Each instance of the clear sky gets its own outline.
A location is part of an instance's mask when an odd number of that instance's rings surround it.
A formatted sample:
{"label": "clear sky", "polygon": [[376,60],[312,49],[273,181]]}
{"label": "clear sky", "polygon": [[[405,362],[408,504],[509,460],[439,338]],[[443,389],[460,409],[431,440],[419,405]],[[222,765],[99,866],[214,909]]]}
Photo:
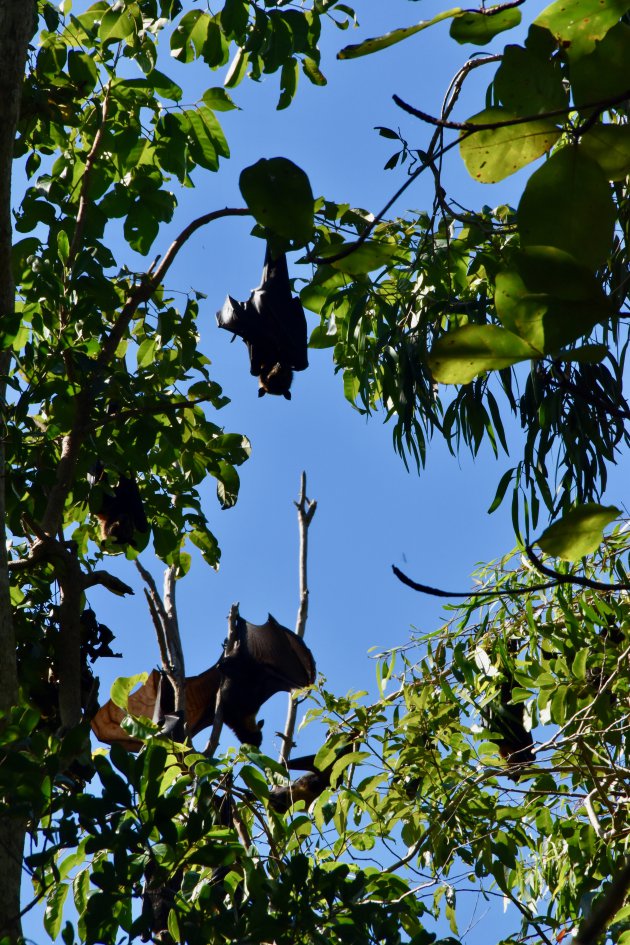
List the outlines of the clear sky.
{"label": "clear sky", "polygon": [[[310,352],[310,369],[295,376],[292,402],[273,397],[257,398],[257,380],[249,375],[246,346],[216,328],[215,313],[228,293],[242,300],[259,281],[264,252],[263,242],[250,236],[251,222],[239,219],[214,223],[193,237],[167,277],[169,291],[201,290],[208,298],[199,304],[202,346],[231,403],[212,419],[229,431],[245,433],[252,441],[252,457],[241,468],[241,493],[236,508],[221,512],[211,483],[205,490],[205,510],[222,550],[221,570],[213,573],[196,554],[190,574],[178,586],[178,607],[188,675],[207,669],[220,655],[230,603],[238,600],[243,617],[261,624],[269,611],[283,624],[294,627],[298,602],[296,498],[302,469],[308,474],[308,495],[319,503],[309,534],[310,613],[306,637],[330,689],[341,694],[352,688],[376,693],[374,666],[366,653],[403,644],[414,627],[426,632],[439,625],[441,608],[435,600],[419,596],[394,580],[392,562],[420,581],[454,590],[466,590],[475,563],[499,557],[514,545],[508,505],[490,517],[486,514],[502,472],[514,461],[502,456],[497,462],[486,449],[474,464],[467,453],[455,460],[437,438],[430,448],[426,471],[408,473],[391,445],[391,430],[378,415],[367,421],[344,400],[341,379],[333,373],[330,350]],[[181,194],[175,219],[154,244],[150,258],[164,252],[173,236],[197,215],[220,207],[244,205],[237,186],[240,170],[262,157],[287,156],[309,173],[314,192],[377,212],[402,182],[402,172],[381,169],[394,148],[374,131],[375,124],[401,128],[413,146],[426,147],[431,131],[398,110],[390,98],[394,92],[423,109],[437,114],[450,79],[471,52],[448,38],[448,23],[438,25],[396,47],[360,60],[340,62],[334,59],[337,48],[435,14],[451,4],[402,0],[356,0],[359,30],[324,30],[322,68],[330,83],[317,89],[302,76],[296,101],[287,111],[277,112],[278,74],[257,84],[247,80],[230,93],[242,111],[218,114],[233,154],[217,174],[197,173],[194,188]],[[124,659],[101,662],[101,695],[106,700],[112,679],[157,667],[160,657],[136,570],[120,556],[106,563],[137,590],[134,598],[122,600],[95,588],[89,599],[100,620],[111,626]],[[492,187],[473,183],[454,152],[445,165],[448,193],[470,207],[516,202],[524,178],[517,176]],[[174,61],[163,66],[185,88],[187,104],[209,86],[222,84],[222,74],[209,72],[203,63],[184,67]],[[260,713],[266,720],[263,750],[274,756],[281,745],[273,733],[283,726],[287,698],[279,694]],[[454,116],[463,119],[482,108],[490,72],[477,70]],[[428,208],[433,197],[428,176],[407,192],[394,212]],[[299,734],[298,754],[318,748],[323,733],[315,729]],[[623,504],[623,479],[613,474],[608,499]],[[146,549],[141,558],[161,584],[161,566]],[[40,919],[27,918],[27,935],[43,942]],[[466,940],[471,945],[489,941],[482,923]],[[114,246],[119,261],[138,266],[124,246]],[[545,4],[527,0],[524,19]],[[483,51],[499,51],[506,41],[501,35]],[[226,730],[221,745],[234,744],[234,736]],[[303,275],[292,259],[292,275]],[[307,312],[310,330],[318,320]]]}

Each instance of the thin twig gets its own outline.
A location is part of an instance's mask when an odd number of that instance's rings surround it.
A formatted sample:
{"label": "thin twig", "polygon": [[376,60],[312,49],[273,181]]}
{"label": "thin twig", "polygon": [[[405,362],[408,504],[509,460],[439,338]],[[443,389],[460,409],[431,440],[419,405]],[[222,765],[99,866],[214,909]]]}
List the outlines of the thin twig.
{"label": "thin twig", "polygon": [[[298,637],[303,638],[305,633],[308,613],[309,594],[307,572],[308,540],[308,530],[317,507],[317,500],[308,500],[306,493],[306,474],[303,470],[301,477],[299,500],[294,503],[297,509],[300,542],[299,547],[299,589],[300,597],[295,632]],[[280,763],[287,764],[293,742],[297,710],[297,703],[289,693],[287,714],[279,759]]]}
{"label": "thin twig", "polygon": [[406,102],[397,95],[393,95],[393,100],[401,109],[428,124],[441,128],[466,132],[475,134],[480,131],[490,131],[501,128],[516,126],[550,118],[561,117],[580,110],[593,108],[605,110],[612,106],[623,102],[630,98],[630,88],[619,95],[607,99],[585,104],[567,106],[563,108],[551,110],[534,115],[520,116],[493,122],[457,122],[435,116],[417,109]]}
{"label": "thin twig", "polygon": [[148,587],[144,591],[156,633],[163,670],[172,688],[174,699],[174,713],[180,718],[184,731],[176,736],[185,738],[186,730],[185,664],[178,624],[175,600],[175,568],[171,566],[165,570],[163,600],[159,595],[155,581],[149,571],[136,559],[136,566]]}

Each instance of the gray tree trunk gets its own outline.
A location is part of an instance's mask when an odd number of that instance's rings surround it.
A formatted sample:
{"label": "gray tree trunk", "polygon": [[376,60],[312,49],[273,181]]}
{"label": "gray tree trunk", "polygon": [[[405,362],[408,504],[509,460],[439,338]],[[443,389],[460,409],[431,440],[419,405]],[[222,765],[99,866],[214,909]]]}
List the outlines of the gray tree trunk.
{"label": "gray tree trunk", "polygon": [[[14,143],[28,43],[35,30],[37,10],[36,0],[0,0],[0,334],[4,320],[13,315],[15,298],[11,251],[12,241],[11,210],[11,178]],[[0,436],[0,711],[7,712],[18,700],[18,682],[14,632],[11,613],[6,549],[5,504],[5,462],[4,441]],[[0,936],[8,935],[12,942],[21,936],[20,905],[20,892],[25,825],[10,817],[0,817]],[[6,397],[6,377],[10,364],[10,354],[2,351],[0,355],[0,425],[4,430]]]}

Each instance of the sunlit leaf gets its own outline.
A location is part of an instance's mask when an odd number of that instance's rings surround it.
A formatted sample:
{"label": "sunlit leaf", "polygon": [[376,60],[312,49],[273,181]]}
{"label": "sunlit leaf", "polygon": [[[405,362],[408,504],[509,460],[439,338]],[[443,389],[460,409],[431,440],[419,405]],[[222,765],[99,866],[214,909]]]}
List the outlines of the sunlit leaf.
{"label": "sunlit leaf", "polygon": [[371,54],[396,44],[422,31],[436,23],[453,17],[463,12],[461,8],[457,7],[444,12],[429,20],[423,21],[412,26],[396,29],[381,36],[368,39],[358,44],[352,44],[342,48],[337,55],[339,59],[351,59]]}
{"label": "sunlit leaf", "polygon": [[605,527],[620,515],[620,510],[613,506],[605,506],[595,503],[586,503],[573,509],[546,529],[537,542],[544,553],[569,561],[575,561],[595,551],[602,542]]}
{"label": "sunlit leaf", "polygon": [[450,331],[435,342],[428,359],[429,368],[436,381],[447,384],[467,384],[476,376],[490,370],[498,370],[524,360],[535,358],[539,355],[533,347],[513,333],[498,326],[488,325],[469,325]]}
{"label": "sunlit leaf", "polygon": [[[530,122],[502,126],[492,129],[483,129],[473,134],[463,130],[459,147],[462,158],[470,175],[481,183],[494,183],[505,178],[548,152],[560,136],[560,130],[550,119],[537,119]],[[515,120],[519,117],[503,108],[489,108],[471,117],[468,122],[472,124],[491,124]]]}
{"label": "sunlit leaf", "polygon": [[501,9],[497,7],[488,7],[483,12],[466,11],[456,16],[450,26],[450,36],[461,44],[471,43],[477,45],[485,45],[501,32],[518,26],[521,21],[521,12],[516,8]]}

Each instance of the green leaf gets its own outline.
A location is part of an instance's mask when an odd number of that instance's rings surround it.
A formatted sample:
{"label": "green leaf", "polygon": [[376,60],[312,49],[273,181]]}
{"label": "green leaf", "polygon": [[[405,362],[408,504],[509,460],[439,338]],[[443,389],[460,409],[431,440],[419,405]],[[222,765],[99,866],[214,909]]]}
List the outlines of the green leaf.
{"label": "green leaf", "polygon": [[564,85],[559,62],[555,59],[539,56],[532,49],[514,45],[507,45],[503,53],[503,57],[494,79],[494,90],[503,107],[515,114],[525,116],[565,108],[569,100],[569,94]]}
{"label": "green leaf", "polygon": [[534,21],[535,25],[547,28],[566,52],[571,61],[592,52],[597,41],[602,39],[630,8],[630,0],[569,0],[555,0]]}
{"label": "green leaf", "polygon": [[245,76],[249,60],[249,55],[243,49],[239,47],[229,67],[224,80],[224,85],[229,88],[237,87]]}
{"label": "green leaf", "polygon": [[147,81],[153,88],[157,94],[176,102],[180,101],[183,95],[181,87],[166,75],[158,70],[154,69],[147,75]]}
{"label": "green leaf", "polygon": [[397,29],[378,37],[368,39],[358,44],[351,44],[341,49],[337,55],[338,59],[352,59],[371,54],[394,45],[423,30],[443,20],[452,18],[463,13],[462,8],[458,7],[439,14],[431,20],[421,21],[413,26]]}
{"label": "green leaf", "polygon": [[57,883],[53,888],[48,898],[44,918],[44,926],[49,936],[53,941],[58,936],[60,931],[63,913],[63,908],[70,886],[65,883]]}
{"label": "green leaf", "polygon": [[[353,275],[360,275],[390,264],[399,252],[399,247],[395,242],[369,240],[358,245],[344,257],[329,264],[336,270]],[[336,255],[345,249],[350,249],[354,244],[335,243],[328,248],[320,250],[321,256],[324,260],[329,256]]]}
{"label": "green leaf", "polygon": [[512,269],[499,272],[496,277],[495,308],[503,326],[525,340],[541,353],[555,353],[562,347],[589,333],[597,323],[606,321],[612,314],[611,306],[594,274],[567,254],[552,247],[529,247],[512,257]]}
{"label": "green leaf", "polygon": [[303,57],[302,66],[304,73],[312,84],[321,87],[325,86],[327,83],[327,79],[321,71],[316,61],[309,57]]}
{"label": "green leaf", "polygon": [[488,7],[482,12],[466,11],[456,16],[451,24],[449,32],[451,37],[461,44],[471,43],[477,45],[485,45],[501,32],[518,26],[521,21],[521,13],[517,8],[502,9],[495,7]]}
{"label": "green leaf", "polygon": [[582,147],[568,146],[556,152],[529,179],[518,206],[517,219],[522,246],[554,246],[568,253],[578,262],[594,270],[605,261],[611,249],[616,213],[610,187],[599,165],[584,153]]}
{"label": "green leaf", "polygon": [[630,125],[597,124],[588,130],[581,140],[581,146],[583,151],[588,157],[597,162],[607,179],[615,181],[622,181],[630,172]]}
{"label": "green leaf", "polygon": [[254,793],[260,800],[269,797],[269,788],[266,780],[262,773],[256,768],[251,765],[244,765],[240,772],[240,775],[244,782]]}
{"label": "green leaf", "polygon": [[197,10],[192,10],[184,15],[173,32],[170,43],[171,51],[171,56],[181,62],[187,63],[193,61],[198,56],[202,54],[211,22],[211,17],[207,13]]}
{"label": "green leaf", "polygon": [[[493,183],[503,179],[540,157],[551,149],[560,136],[560,130],[550,119],[537,119],[530,122],[503,126],[498,128],[482,130],[474,133],[463,131],[459,145],[461,156],[470,175],[476,180],[483,183]],[[489,108],[471,117],[468,122],[474,124],[488,124],[516,120],[519,116],[503,108]]]}
{"label": "green leaf", "polygon": [[589,54],[570,62],[570,76],[574,102],[578,107],[617,97],[628,90],[630,83],[628,72],[628,62],[630,55],[630,27],[625,23],[618,23],[600,42],[596,43],[595,49]]}
{"label": "green leaf", "polygon": [[142,685],[147,681],[149,673],[145,672],[129,677],[120,677],[116,679],[112,685],[110,695],[114,704],[126,711],[128,706],[128,697],[138,684]]}
{"label": "green leaf", "polygon": [[434,345],[428,359],[429,368],[436,381],[447,384],[467,384],[476,376],[490,370],[498,370],[524,360],[535,358],[539,355],[528,343],[511,332],[498,326],[488,325],[467,325],[449,332],[438,340]]}
{"label": "green leaf", "polygon": [[291,103],[296,93],[299,76],[299,64],[296,59],[291,58],[282,65],[280,87],[281,85],[281,93],[276,110],[282,110],[288,107]]}
{"label": "green leaf", "polygon": [[314,199],[309,179],[302,169],[286,158],[277,157],[270,159],[263,159],[243,170],[239,179],[240,190],[248,206],[258,223],[285,238],[304,244],[312,237],[314,226]]}
{"label": "green leaf", "polygon": [[578,651],[571,667],[571,671],[574,677],[580,680],[584,680],[586,677],[586,670],[591,651],[587,646]]}
{"label": "green leaf", "polygon": [[137,33],[142,27],[142,18],[139,10],[136,5],[129,5],[129,7],[119,10],[111,8],[104,14],[99,27],[99,37],[103,43],[123,40]]}
{"label": "green leaf", "polygon": [[64,230],[60,230],[57,234],[57,249],[59,258],[64,266],[68,263],[70,246],[68,236]]}
{"label": "green leaf", "polygon": [[238,107],[229,95],[223,88],[217,87],[213,87],[205,91],[202,96],[202,101],[210,108],[214,111],[227,111],[237,109]]}
{"label": "green leaf", "polygon": [[157,341],[153,338],[145,338],[137,350],[137,364],[140,369],[150,366],[154,362],[157,349]]}
{"label": "green leaf", "polygon": [[595,503],[586,503],[574,508],[546,529],[537,543],[545,554],[569,561],[575,561],[595,551],[602,542],[604,528],[620,515],[620,510],[613,506],[605,506]]}

